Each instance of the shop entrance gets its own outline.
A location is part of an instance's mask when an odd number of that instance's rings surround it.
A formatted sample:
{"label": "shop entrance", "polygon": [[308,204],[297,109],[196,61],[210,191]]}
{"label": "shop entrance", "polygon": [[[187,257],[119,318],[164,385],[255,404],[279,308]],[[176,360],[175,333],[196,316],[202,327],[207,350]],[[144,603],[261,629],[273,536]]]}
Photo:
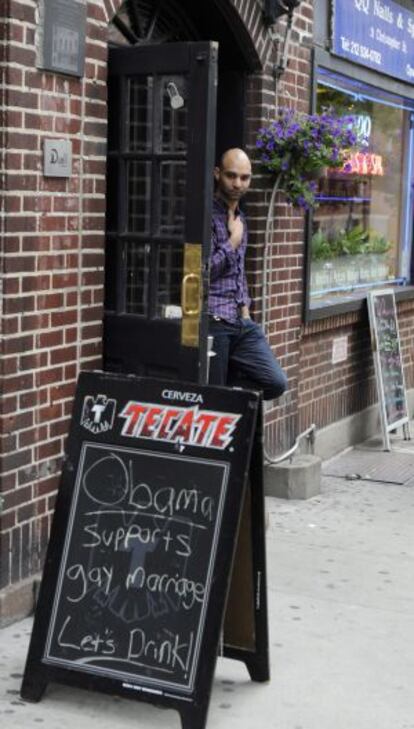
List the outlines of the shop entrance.
{"label": "shop entrance", "polygon": [[209,230],[212,191],[211,172],[214,160],[215,116],[215,91],[217,72],[217,47],[211,43],[182,43],[111,50],[109,58],[109,92],[111,100],[108,161],[105,351],[107,369],[197,381],[205,381],[207,360],[206,341],[206,272],[209,250]]}
{"label": "shop entrance", "polygon": [[122,34],[124,47],[111,47],[109,51],[108,82],[109,127],[108,132],[106,279],[104,330],[104,366],[106,370],[164,377],[204,383],[207,377],[207,328],[208,264],[214,163],[227,147],[244,145],[244,99],[246,74],[251,68],[234,42],[216,2],[204,3],[199,7],[189,3],[155,3],[133,0],[125,4],[113,23],[117,45]]}

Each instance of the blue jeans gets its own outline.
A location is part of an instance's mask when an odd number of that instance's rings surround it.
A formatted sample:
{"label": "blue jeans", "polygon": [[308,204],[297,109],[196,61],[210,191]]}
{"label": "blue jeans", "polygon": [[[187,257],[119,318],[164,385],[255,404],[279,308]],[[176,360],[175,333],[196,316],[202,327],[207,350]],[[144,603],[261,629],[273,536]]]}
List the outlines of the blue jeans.
{"label": "blue jeans", "polygon": [[235,324],[213,317],[209,317],[209,333],[213,338],[213,351],[217,354],[210,358],[210,368],[209,383],[219,385],[231,385],[263,390],[264,400],[271,400],[281,396],[287,387],[287,377],[274,356],[260,327],[250,319],[239,318]]}

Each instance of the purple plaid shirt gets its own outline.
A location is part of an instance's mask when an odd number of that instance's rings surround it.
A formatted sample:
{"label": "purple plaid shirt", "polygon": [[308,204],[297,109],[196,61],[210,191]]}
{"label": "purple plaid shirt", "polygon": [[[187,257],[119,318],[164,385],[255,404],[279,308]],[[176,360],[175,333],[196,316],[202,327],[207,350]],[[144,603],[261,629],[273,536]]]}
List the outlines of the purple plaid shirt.
{"label": "purple plaid shirt", "polygon": [[239,211],[244,227],[244,231],[242,241],[238,249],[234,250],[229,240],[229,232],[227,226],[227,218],[228,214],[226,204],[217,198],[214,198],[213,205],[210,263],[210,286],[208,308],[208,313],[221,318],[229,322],[235,322],[239,316],[241,305],[250,306],[250,300],[248,296],[245,269],[245,258],[248,236],[245,216]]}

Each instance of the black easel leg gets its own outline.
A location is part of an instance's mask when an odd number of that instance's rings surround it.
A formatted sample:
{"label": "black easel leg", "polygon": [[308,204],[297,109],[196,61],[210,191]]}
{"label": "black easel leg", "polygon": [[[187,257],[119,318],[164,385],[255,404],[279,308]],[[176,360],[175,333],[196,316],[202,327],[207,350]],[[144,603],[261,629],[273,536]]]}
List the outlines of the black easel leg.
{"label": "black easel leg", "polygon": [[206,706],[199,706],[196,708],[193,706],[189,706],[184,709],[180,709],[180,714],[182,726],[182,729],[205,729],[207,723],[208,705]]}
{"label": "black easel leg", "polygon": [[20,693],[21,697],[26,701],[35,703],[39,702],[42,698],[47,686],[45,682],[36,680],[32,678],[28,678],[24,677],[21,688]]}
{"label": "black easel leg", "polygon": [[249,674],[252,681],[259,682],[266,682],[270,681],[270,672],[268,662],[266,658],[263,659],[260,655],[258,656],[253,656],[244,660]]}

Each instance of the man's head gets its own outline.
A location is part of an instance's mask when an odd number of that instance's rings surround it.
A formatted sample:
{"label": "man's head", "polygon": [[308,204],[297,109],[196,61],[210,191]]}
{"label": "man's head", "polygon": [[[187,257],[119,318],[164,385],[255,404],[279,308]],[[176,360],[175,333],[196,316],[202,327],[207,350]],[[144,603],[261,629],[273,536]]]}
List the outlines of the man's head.
{"label": "man's head", "polygon": [[235,207],[240,199],[248,191],[251,181],[251,164],[249,158],[243,150],[236,148],[226,151],[222,156],[218,167],[214,168],[214,175],[216,182],[216,195],[230,206]]}

